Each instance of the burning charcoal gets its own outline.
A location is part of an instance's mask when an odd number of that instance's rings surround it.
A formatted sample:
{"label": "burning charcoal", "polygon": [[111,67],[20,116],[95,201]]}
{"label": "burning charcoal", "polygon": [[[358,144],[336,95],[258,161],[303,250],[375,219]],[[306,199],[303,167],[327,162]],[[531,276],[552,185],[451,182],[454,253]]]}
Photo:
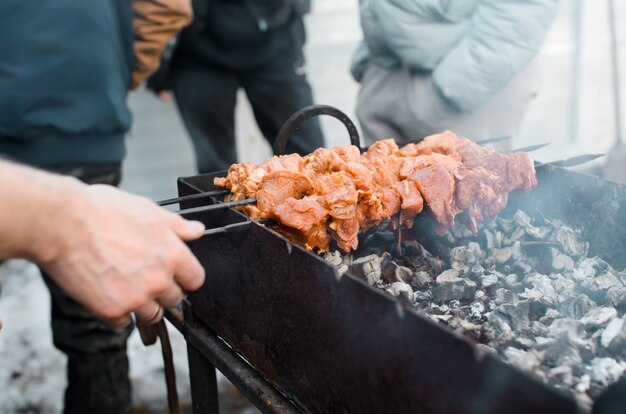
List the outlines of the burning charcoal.
{"label": "burning charcoal", "polygon": [[448,322],[448,326],[454,331],[477,342],[481,335],[481,326],[470,322],[465,320],[461,318],[455,317]]}
{"label": "burning charcoal", "polygon": [[482,276],[481,280],[482,286],[486,288],[494,286],[496,287],[499,286],[499,282],[498,277],[496,274],[488,274],[483,276]]}
{"label": "burning charcoal", "polygon": [[383,269],[382,274],[383,280],[388,283],[401,282],[406,283],[410,283],[412,279],[412,271],[408,267],[400,266],[393,261],[389,261]]}
{"label": "burning charcoal", "polygon": [[509,234],[509,235],[504,237],[503,242],[504,246],[511,246],[516,242],[523,238],[525,234],[525,232],[523,228],[518,227]]}
{"label": "burning charcoal", "polygon": [[566,336],[562,336],[557,339],[552,339],[542,344],[537,346],[537,350],[541,351],[544,357],[543,362],[547,367],[555,367],[563,365],[571,366],[574,365],[580,365],[583,361],[579,353],[577,346]]}
{"label": "burning charcoal", "polygon": [[474,298],[474,294],[476,290],[476,284],[472,281],[465,279],[459,277],[459,272],[452,269],[442,272],[436,279],[436,285],[433,290],[433,295],[436,302],[446,302],[452,300],[469,300]]}
{"label": "burning charcoal", "polygon": [[507,262],[512,256],[512,250],[509,246],[504,248],[495,248],[491,250],[491,257],[495,263],[501,264]]}
{"label": "burning charcoal", "polygon": [[484,274],[485,270],[482,265],[479,264],[473,265],[470,270],[470,275],[476,278],[480,277]]}
{"label": "burning charcoal", "polygon": [[489,230],[486,229],[482,231],[485,238],[485,244],[488,250],[490,250],[499,246],[496,241],[495,233]]}
{"label": "burning charcoal", "polygon": [[564,253],[571,256],[580,256],[585,255],[588,249],[588,243],[584,242],[582,236],[581,232],[566,226],[556,220],[552,222],[556,228],[555,239],[562,245]]}
{"label": "burning charcoal", "polygon": [[597,340],[593,338],[585,339],[577,338],[571,341],[577,346],[579,353],[583,360],[583,361],[587,362],[596,357],[598,348],[598,344]]}
{"label": "burning charcoal", "polygon": [[534,350],[530,350],[526,351],[512,347],[509,347],[504,351],[504,355],[507,360],[514,365],[519,367],[527,371],[533,372],[538,370],[541,365],[542,359],[540,355]]}
{"label": "burning charcoal", "polygon": [[345,260],[339,251],[335,251],[333,252],[328,252],[323,255],[324,260],[338,268],[337,269],[339,275],[342,275],[349,270],[348,266],[345,262],[349,260],[350,256],[348,255]]}
{"label": "burning charcoal", "polygon": [[414,294],[414,301],[418,303],[425,302],[429,302],[433,299],[431,293],[426,291],[427,292],[421,291],[415,291]]}
{"label": "burning charcoal", "polygon": [[453,317],[452,315],[429,315],[431,319],[435,321],[436,322],[441,322],[446,323],[450,321]]}
{"label": "burning charcoal", "polygon": [[617,317],[617,312],[615,308],[603,307],[596,307],[585,314],[580,320],[586,329],[596,329],[602,327],[606,325],[613,319]]}
{"label": "burning charcoal", "polygon": [[516,336],[507,321],[491,312],[488,317],[488,321],[483,326],[483,332],[489,343],[496,347],[507,346],[515,340]]}
{"label": "burning charcoal", "polygon": [[576,288],[576,283],[571,279],[564,276],[560,274],[553,274],[550,276],[552,285],[554,289],[557,294],[558,301],[561,303],[570,298],[574,292]]}
{"label": "burning charcoal", "polygon": [[529,322],[529,301],[522,301],[517,303],[504,303],[498,307],[498,308],[494,313],[506,319],[509,325],[515,330],[519,330],[528,326]]}
{"label": "burning charcoal", "polygon": [[522,285],[518,280],[518,276],[515,274],[507,274],[503,279],[503,283],[505,287],[511,290],[515,290],[522,286]]}
{"label": "burning charcoal", "polygon": [[552,266],[553,270],[558,271],[564,270],[569,270],[573,269],[575,264],[573,259],[569,256],[562,253],[558,250],[554,248],[549,248],[552,256]]}
{"label": "burning charcoal", "polygon": [[583,281],[594,278],[598,274],[602,274],[608,272],[609,270],[613,271],[609,264],[597,256],[592,258],[586,258],[580,261],[580,262],[573,270],[572,276],[577,280],[582,282]]}
{"label": "burning charcoal", "polygon": [[521,210],[517,210],[513,216],[513,219],[517,226],[520,227],[524,228],[530,226],[532,221],[531,217]]}
{"label": "burning charcoal", "polygon": [[483,303],[479,301],[474,301],[470,306],[470,310],[469,314],[471,319],[474,320],[480,320],[483,318],[483,314],[485,311],[485,307]]}
{"label": "burning charcoal", "polygon": [[576,296],[571,296],[564,301],[561,305],[560,309],[563,314],[574,319],[578,319],[582,318],[585,314],[595,307],[596,305],[586,294],[581,294]]}
{"label": "burning charcoal", "polygon": [[473,237],[471,232],[468,228],[460,223],[455,223],[452,227],[449,232],[455,239],[461,239]]}
{"label": "burning charcoal", "polygon": [[514,218],[506,218],[501,216],[497,216],[496,218],[496,222],[499,228],[504,231],[504,232],[509,233],[521,227],[519,226]]}
{"label": "burning charcoal", "polygon": [[518,301],[517,296],[514,292],[507,289],[501,288],[500,288],[495,291],[495,297],[494,302],[498,305],[500,305],[506,303],[514,303]]}
{"label": "burning charcoal", "polygon": [[544,337],[549,334],[549,330],[547,326],[542,323],[538,321],[531,321],[522,329],[522,333],[534,338],[539,337]]}
{"label": "burning charcoal", "polygon": [[412,302],[413,300],[413,291],[409,285],[405,283],[401,282],[392,283],[388,288],[384,289],[393,296],[397,296],[402,295],[404,296]]}
{"label": "burning charcoal", "polygon": [[613,352],[618,352],[622,353],[626,352],[626,325],[624,319],[613,319],[608,324],[602,333],[600,342],[603,347],[608,349]]}
{"label": "burning charcoal", "polygon": [[609,305],[611,305],[623,311],[626,307],[626,287],[619,286],[615,286],[608,289],[605,295],[605,299]]}
{"label": "burning charcoal", "polygon": [[586,336],[582,324],[580,321],[568,318],[556,319],[550,326],[549,329],[550,335],[554,338],[564,337],[571,338],[578,338]]}
{"label": "burning charcoal", "polygon": [[551,231],[551,229],[544,227],[535,227],[532,223],[532,219],[527,214],[520,210],[518,210],[513,217],[518,226],[524,229],[527,234],[532,237],[541,240],[543,240],[547,238]]}
{"label": "burning charcoal", "polygon": [[626,363],[622,361],[617,361],[612,358],[596,358],[591,361],[588,370],[589,370],[588,374],[591,379],[590,394],[592,397],[596,397],[609,385],[615,382],[623,375],[626,370]]}
{"label": "burning charcoal", "polygon": [[341,254],[339,251],[335,251],[331,252],[328,252],[323,255],[324,260],[337,267],[341,266],[343,262],[343,260]]}
{"label": "burning charcoal", "polygon": [[552,306],[558,302],[558,296],[550,280],[547,276],[537,273],[524,279],[525,283],[531,286],[531,288],[525,288],[525,291],[519,295],[522,298],[536,301],[543,304]]}
{"label": "burning charcoal", "polygon": [[381,278],[382,274],[381,268],[382,258],[376,255],[370,255],[354,260],[350,268],[350,269],[354,274],[367,280],[370,285],[380,285],[383,283]]}
{"label": "burning charcoal", "polygon": [[589,291],[589,296],[597,301],[601,301],[606,295],[609,289],[619,287],[619,288],[623,287],[622,282],[615,273],[611,272],[606,273],[597,275],[597,276],[582,282],[581,286]]}
{"label": "burning charcoal", "polygon": [[557,384],[562,384],[569,387],[573,386],[575,383],[575,379],[572,367],[568,365],[561,365],[555,367],[551,369],[547,372],[547,376],[549,380]]}
{"label": "burning charcoal", "polygon": [[470,265],[477,264],[481,257],[482,253],[479,244],[475,242],[471,242],[464,246],[456,247],[450,250],[450,258],[453,268],[455,263],[459,264]]}
{"label": "burning charcoal", "polygon": [[560,316],[560,313],[555,309],[551,309],[551,308],[546,310],[545,314],[539,320],[539,322],[543,323],[544,325],[548,325],[552,323],[554,320]]}
{"label": "burning charcoal", "polygon": [[418,289],[421,289],[429,285],[433,280],[430,275],[426,272],[424,271],[419,271],[421,272],[416,272],[413,276],[410,284],[414,287]]}
{"label": "burning charcoal", "polygon": [[578,384],[575,387],[576,391],[580,393],[586,393],[590,388],[591,382],[591,378],[589,374],[585,374],[580,377]]}

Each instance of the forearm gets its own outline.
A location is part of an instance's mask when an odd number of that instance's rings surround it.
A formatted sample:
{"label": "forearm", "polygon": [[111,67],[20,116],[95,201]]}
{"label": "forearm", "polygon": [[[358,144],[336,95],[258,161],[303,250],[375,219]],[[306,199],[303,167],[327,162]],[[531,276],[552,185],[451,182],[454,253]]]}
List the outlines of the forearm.
{"label": "forearm", "polygon": [[39,262],[48,259],[54,255],[56,246],[51,228],[59,225],[59,216],[71,198],[71,194],[79,189],[83,184],[72,178],[55,175],[24,166],[0,160],[0,258],[20,257]]}

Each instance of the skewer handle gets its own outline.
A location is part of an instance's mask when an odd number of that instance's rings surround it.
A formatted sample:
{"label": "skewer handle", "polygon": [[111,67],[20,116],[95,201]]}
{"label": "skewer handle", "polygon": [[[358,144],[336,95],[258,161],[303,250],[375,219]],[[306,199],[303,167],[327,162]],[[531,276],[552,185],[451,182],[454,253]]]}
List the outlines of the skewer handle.
{"label": "skewer handle", "polygon": [[327,105],[311,105],[300,110],[287,119],[279,131],[274,144],[274,153],[277,155],[284,155],[286,151],[286,145],[290,136],[300,125],[304,121],[315,116],[324,115],[328,115],[337,119],[343,123],[348,131],[351,144],[360,148],[360,137],[357,128],[350,118],[342,111],[334,107]]}
{"label": "skewer handle", "polygon": [[175,204],[186,201],[206,198],[214,196],[219,196],[229,194],[231,190],[215,190],[213,191],[209,191],[191,195],[168,199],[156,202],[160,206],[164,206],[168,205]]}
{"label": "skewer handle", "polygon": [[202,212],[220,210],[229,208],[234,207],[242,206],[256,203],[257,200],[254,197],[249,199],[241,200],[209,205],[207,206],[203,206],[176,211],[176,213],[181,215]]}
{"label": "skewer handle", "polygon": [[244,230],[250,227],[253,223],[266,224],[272,220],[255,220],[253,221],[248,221],[237,223],[235,223],[221,227],[214,228],[205,230],[203,234],[204,236],[208,235],[212,235],[226,233],[230,233]]}

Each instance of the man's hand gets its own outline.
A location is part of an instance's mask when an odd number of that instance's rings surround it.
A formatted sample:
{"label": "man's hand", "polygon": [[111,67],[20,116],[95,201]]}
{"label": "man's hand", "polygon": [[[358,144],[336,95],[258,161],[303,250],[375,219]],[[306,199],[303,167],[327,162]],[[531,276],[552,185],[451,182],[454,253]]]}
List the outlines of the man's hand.
{"label": "man's hand", "polygon": [[[38,263],[65,292],[97,316],[117,327],[122,327],[130,322],[128,314],[134,311],[138,320],[152,323],[161,319],[163,307],[174,307],[182,301],[183,291],[198,289],[204,282],[204,269],[182,241],[200,238],[204,229],[203,223],[188,221],[163,209],[147,199],[126,193],[109,186],[99,185],[87,186],[71,178],[61,177],[6,163],[0,161],[0,217],[6,221],[0,222],[0,257],[25,257]],[[10,187],[14,180],[20,183],[16,186]]]}

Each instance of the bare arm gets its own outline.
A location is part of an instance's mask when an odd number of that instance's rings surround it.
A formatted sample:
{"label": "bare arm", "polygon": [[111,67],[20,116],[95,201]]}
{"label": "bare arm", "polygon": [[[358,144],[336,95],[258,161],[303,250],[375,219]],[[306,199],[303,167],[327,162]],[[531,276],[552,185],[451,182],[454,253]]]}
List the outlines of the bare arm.
{"label": "bare arm", "polygon": [[129,322],[129,313],[134,312],[139,320],[149,321],[160,319],[160,309],[177,305],[182,298],[182,291],[199,289],[204,280],[204,269],[182,241],[200,238],[204,227],[201,223],[188,221],[159,207],[145,198],[128,194],[109,186],[100,185],[88,186],[72,178],[58,176],[0,160],[0,258],[20,257],[34,261],[44,269],[66,293],[99,317],[115,326],[121,327]]}

